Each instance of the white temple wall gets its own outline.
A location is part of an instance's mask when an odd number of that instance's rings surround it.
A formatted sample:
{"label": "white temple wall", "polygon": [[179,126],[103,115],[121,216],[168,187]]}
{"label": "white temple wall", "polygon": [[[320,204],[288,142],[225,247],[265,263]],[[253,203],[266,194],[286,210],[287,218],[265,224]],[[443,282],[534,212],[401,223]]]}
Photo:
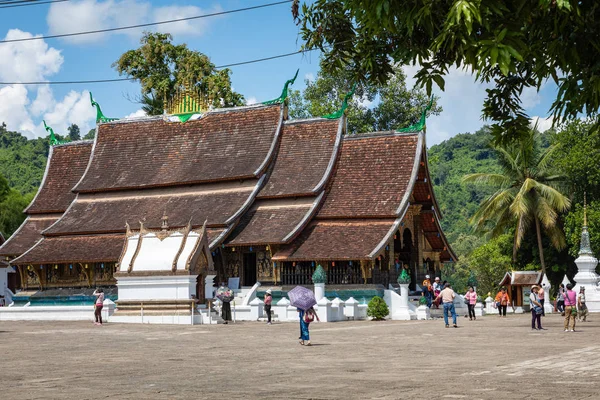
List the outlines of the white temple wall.
{"label": "white temple wall", "polygon": [[197,275],[182,275],[180,276],[154,276],[132,277],[117,277],[117,284],[119,296],[119,300],[129,301],[130,300],[165,300],[190,299],[192,295],[196,295],[196,283]]}

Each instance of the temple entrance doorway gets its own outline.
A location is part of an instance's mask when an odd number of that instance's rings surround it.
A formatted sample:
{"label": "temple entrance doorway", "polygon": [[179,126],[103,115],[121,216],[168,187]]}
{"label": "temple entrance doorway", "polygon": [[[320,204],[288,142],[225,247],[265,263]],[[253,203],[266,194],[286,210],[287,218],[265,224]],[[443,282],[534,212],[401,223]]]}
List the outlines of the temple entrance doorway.
{"label": "temple entrance doorway", "polygon": [[244,253],[243,258],[243,286],[252,286],[256,283],[257,279],[257,262],[256,253]]}

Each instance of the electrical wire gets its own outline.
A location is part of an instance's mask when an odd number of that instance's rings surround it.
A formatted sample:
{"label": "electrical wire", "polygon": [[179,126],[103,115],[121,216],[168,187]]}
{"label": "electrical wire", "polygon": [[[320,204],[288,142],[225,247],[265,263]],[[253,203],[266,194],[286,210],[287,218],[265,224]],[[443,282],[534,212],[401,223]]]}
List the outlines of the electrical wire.
{"label": "electrical wire", "polygon": [[0,2],[0,9],[10,8],[21,7],[39,5],[54,3],[66,2],[71,0],[55,0],[41,1],[37,0],[34,2],[30,2],[23,4],[18,4],[14,2]]}
{"label": "electrical wire", "polygon": [[205,18],[229,14],[258,9],[284,4],[292,2],[294,0],[285,0],[276,2],[254,6],[218,12],[194,16],[155,22],[118,27],[95,30],[52,35],[42,36],[38,36],[27,38],[12,39],[0,41],[0,44],[8,43],[21,42],[36,40],[41,40],[76,36],[93,34],[140,28],[145,27],[172,23]]}
{"label": "electrical wire", "polygon": [[[43,82],[45,81],[23,82],[0,82],[0,85],[51,85],[74,84],[86,84],[107,83],[127,81],[132,81],[136,78],[115,78],[111,79],[78,80],[68,81],[51,81]],[[215,69],[220,69],[237,66],[250,64],[267,61],[275,59],[282,58],[314,51],[319,49],[308,49],[306,50],[301,50],[262,58],[216,66]]]}

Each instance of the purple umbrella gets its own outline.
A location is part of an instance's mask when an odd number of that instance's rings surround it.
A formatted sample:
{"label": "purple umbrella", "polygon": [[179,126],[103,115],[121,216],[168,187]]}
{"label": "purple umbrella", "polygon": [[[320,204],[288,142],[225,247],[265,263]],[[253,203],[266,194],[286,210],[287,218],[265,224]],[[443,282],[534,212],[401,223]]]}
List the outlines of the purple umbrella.
{"label": "purple umbrella", "polygon": [[290,304],[305,311],[317,304],[313,291],[301,286],[297,286],[288,292],[288,296],[290,300]]}

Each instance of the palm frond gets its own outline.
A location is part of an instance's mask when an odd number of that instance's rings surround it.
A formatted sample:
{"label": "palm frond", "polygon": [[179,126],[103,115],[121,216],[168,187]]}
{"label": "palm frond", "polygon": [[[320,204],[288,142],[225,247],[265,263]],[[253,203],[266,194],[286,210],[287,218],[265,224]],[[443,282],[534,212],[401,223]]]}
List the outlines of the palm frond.
{"label": "palm frond", "polygon": [[552,208],[560,212],[566,212],[570,207],[571,203],[570,199],[551,186],[532,180],[533,186],[540,196],[544,198],[549,204]]}
{"label": "palm frond", "polygon": [[465,175],[462,179],[463,182],[472,183],[478,183],[485,184],[498,187],[505,187],[510,185],[511,181],[506,175],[485,173],[476,173]]}
{"label": "palm frond", "polygon": [[556,225],[551,227],[543,229],[549,238],[553,246],[558,250],[563,250],[566,246],[566,242],[564,234],[562,230]]}

